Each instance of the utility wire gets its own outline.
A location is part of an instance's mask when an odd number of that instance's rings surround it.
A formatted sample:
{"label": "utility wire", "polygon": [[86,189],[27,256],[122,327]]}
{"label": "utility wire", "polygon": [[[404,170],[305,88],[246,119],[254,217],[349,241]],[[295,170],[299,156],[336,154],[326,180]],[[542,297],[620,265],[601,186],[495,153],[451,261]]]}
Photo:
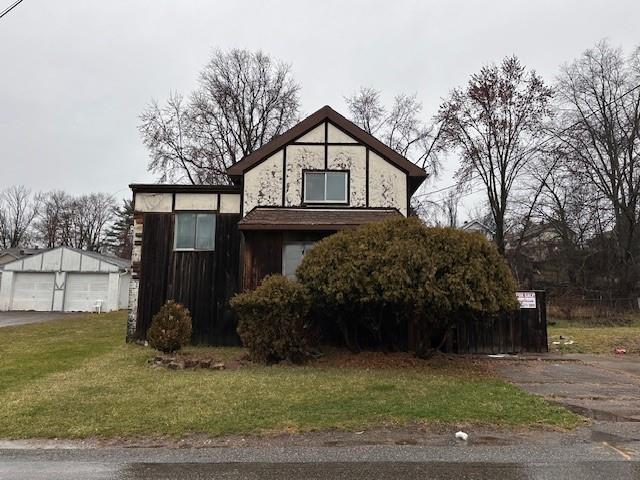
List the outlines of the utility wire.
{"label": "utility wire", "polygon": [[[411,198],[420,198],[429,196],[454,188],[460,188],[460,182],[455,183],[437,190],[416,195]],[[560,135],[568,131],[581,124],[585,120],[596,114],[598,112],[592,112],[587,115],[581,120],[575,122],[562,130],[555,135],[556,136]],[[603,108],[609,106],[615,102],[620,100],[637,90],[640,89],[640,84],[639,84],[603,106]],[[523,152],[523,156],[533,152],[543,146],[555,137],[549,137],[535,147],[533,147],[527,151]],[[469,178],[469,182],[477,179],[479,175]],[[461,196],[460,198],[463,198],[469,195],[468,193]]]}
{"label": "utility wire", "polygon": [[2,18],[12,10],[20,4],[23,0],[17,0],[15,2],[0,13],[0,19]]}

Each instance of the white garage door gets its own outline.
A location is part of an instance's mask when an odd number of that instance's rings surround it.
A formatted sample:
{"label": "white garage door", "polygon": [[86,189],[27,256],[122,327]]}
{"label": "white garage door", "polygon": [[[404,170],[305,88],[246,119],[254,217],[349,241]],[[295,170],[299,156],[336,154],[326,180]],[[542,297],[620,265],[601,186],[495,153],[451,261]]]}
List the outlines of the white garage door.
{"label": "white garage door", "polygon": [[103,309],[107,306],[108,286],[108,274],[100,273],[93,274],[87,273],[67,273],[64,306],[64,311],[93,311],[97,301],[102,301]]}
{"label": "white garage door", "polygon": [[11,308],[11,310],[18,310],[51,311],[52,307],[55,277],[55,274],[49,273],[15,273],[14,287]]}

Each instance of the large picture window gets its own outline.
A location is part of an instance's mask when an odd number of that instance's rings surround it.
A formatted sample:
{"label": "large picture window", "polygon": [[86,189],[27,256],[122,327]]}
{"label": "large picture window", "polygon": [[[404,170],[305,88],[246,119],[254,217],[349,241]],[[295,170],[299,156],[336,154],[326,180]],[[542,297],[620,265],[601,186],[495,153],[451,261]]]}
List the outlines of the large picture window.
{"label": "large picture window", "polygon": [[347,203],[347,172],[339,171],[329,171],[317,172],[304,172],[304,203]]}
{"label": "large picture window", "polygon": [[215,250],[215,240],[216,214],[206,213],[183,212],[175,214],[175,237],[174,246],[175,250],[194,250],[211,251]]}

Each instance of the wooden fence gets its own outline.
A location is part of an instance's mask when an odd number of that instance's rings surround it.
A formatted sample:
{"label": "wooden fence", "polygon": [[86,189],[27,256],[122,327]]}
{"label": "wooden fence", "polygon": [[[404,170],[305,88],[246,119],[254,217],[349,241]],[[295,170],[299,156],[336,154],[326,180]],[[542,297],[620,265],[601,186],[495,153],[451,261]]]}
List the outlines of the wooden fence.
{"label": "wooden fence", "polygon": [[[517,311],[501,313],[498,317],[481,320],[459,320],[447,344],[447,351],[458,353],[481,354],[516,353],[534,352],[539,353],[548,351],[547,334],[546,301],[545,291],[523,291],[518,294],[529,294],[528,308],[521,308]],[[535,297],[535,308],[533,301]]]}

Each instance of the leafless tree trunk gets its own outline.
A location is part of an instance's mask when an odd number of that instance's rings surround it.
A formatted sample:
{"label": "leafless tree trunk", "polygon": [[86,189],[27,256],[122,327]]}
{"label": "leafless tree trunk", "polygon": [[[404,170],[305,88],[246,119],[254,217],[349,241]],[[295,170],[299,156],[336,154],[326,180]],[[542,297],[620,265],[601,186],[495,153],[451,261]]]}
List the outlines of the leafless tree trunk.
{"label": "leafless tree trunk", "polygon": [[299,87],[293,78],[290,66],[276,61],[262,52],[235,49],[227,52],[217,51],[201,73],[198,87],[186,101],[182,95],[172,94],[164,108],[153,101],[141,115],[139,128],[142,138],[150,153],[149,171],[159,175],[159,181],[173,181],[201,184],[228,182],[225,169],[297,123],[299,107]]}
{"label": "leafless tree trunk", "polygon": [[23,186],[12,186],[0,193],[0,245],[4,248],[14,248],[24,246],[29,241],[30,229],[32,223],[38,212],[39,202],[39,197],[31,195],[31,190]]}
{"label": "leafless tree trunk", "polygon": [[515,182],[519,180],[525,168],[535,155],[543,133],[542,124],[550,114],[549,103],[553,93],[533,70],[527,73],[516,57],[507,57],[500,66],[484,66],[479,73],[472,75],[466,89],[455,89],[441,107],[436,118],[442,126],[442,141],[444,148],[459,152],[462,164],[456,176],[462,181],[480,182],[484,187],[495,225],[495,241],[500,252],[504,254],[505,250],[506,215]]}
{"label": "leafless tree trunk", "polygon": [[613,48],[603,40],[572,63],[563,67],[557,86],[563,113],[563,124],[570,124],[571,128],[561,130],[558,136],[569,151],[567,166],[582,182],[592,184],[599,194],[609,203],[615,223],[614,234],[619,264],[620,292],[625,295],[631,293],[637,285],[640,228],[640,49],[636,49],[631,57],[625,58],[621,50]]}
{"label": "leafless tree trunk", "polygon": [[42,201],[41,206],[34,224],[35,235],[38,241],[46,248],[52,248],[59,245],[63,220],[63,215],[72,199],[63,191],[53,191],[42,195]]}

